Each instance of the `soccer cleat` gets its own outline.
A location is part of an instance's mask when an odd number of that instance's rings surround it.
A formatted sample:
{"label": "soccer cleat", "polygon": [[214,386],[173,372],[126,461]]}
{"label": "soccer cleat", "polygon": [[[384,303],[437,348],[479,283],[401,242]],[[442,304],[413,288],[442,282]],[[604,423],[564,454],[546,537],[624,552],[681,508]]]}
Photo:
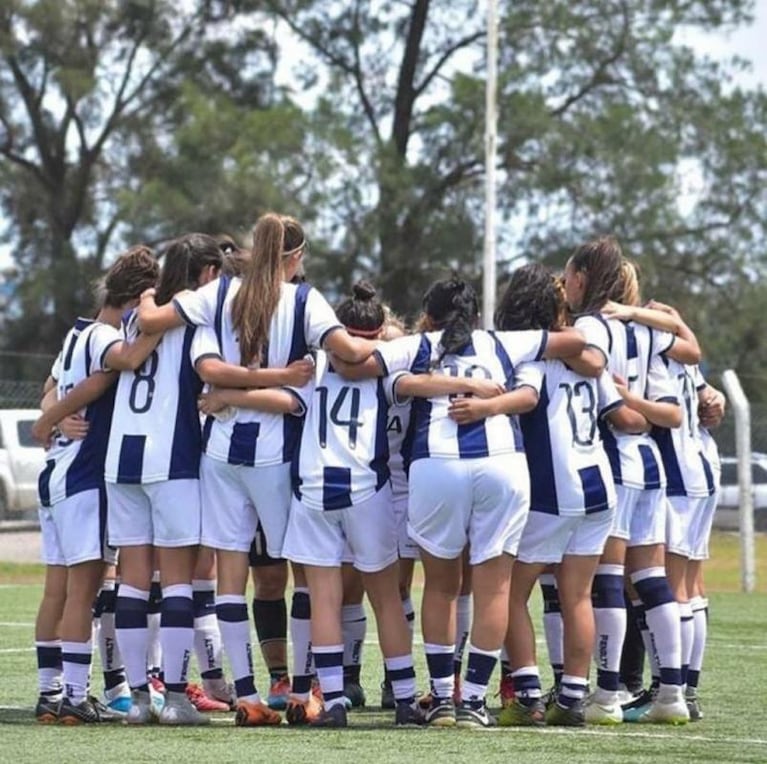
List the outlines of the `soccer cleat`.
{"label": "soccer cleat", "polygon": [[186,688],[186,696],[194,707],[201,712],[227,712],[231,709],[229,704],[210,697],[206,694],[201,686],[197,684],[189,683]]}
{"label": "soccer cleat", "polygon": [[352,708],[363,708],[366,704],[366,696],[364,690],[358,682],[348,682],[344,684],[343,694],[348,703],[346,703],[347,707]]}
{"label": "soccer cleat", "polygon": [[655,696],[656,690],[644,690],[631,701],[626,704],[622,705],[621,709],[624,723],[634,723],[638,722],[641,716],[650,708]]}
{"label": "soccer cleat", "polygon": [[107,701],[106,705],[108,709],[124,718],[129,711],[132,705],[132,701],[130,695],[121,695],[117,697]]}
{"label": "soccer cleat", "polygon": [[553,705],[556,701],[559,693],[559,685],[554,685],[542,695],[541,700],[545,708],[547,709]]}
{"label": "soccer cleat", "polygon": [[192,703],[185,693],[169,692],[166,697],[166,701],[159,717],[159,723],[164,725],[185,726],[202,726],[209,723],[210,719],[202,714]]}
{"label": "soccer cleat", "polygon": [[290,695],[286,707],[286,719],[289,725],[294,726],[304,726],[310,724],[321,716],[323,709],[323,704],[313,694],[309,694],[309,699],[305,701],[299,698],[294,695]]}
{"label": "soccer cleat", "polygon": [[384,680],[381,684],[381,706],[382,710],[388,710],[395,709],[396,703],[391,683],[387,680]]}
{"label": "soccer cleat", "polygon": [[35,709],[35,715],[37,723],[44,724],[52,724],[58,722],[59,709],[61,702],[60,696],[55,699],[42,695],[38,699]]}
{"label": "soccer cleat", "polygon": [[279,714],[271,709],[262,702],[252,702],[241,700],[237,702],[236,709],[235,726],[269,726],[281,724],[281,718]]}
{"label": "soccer cleat", "polygon": [[162,704],[158,707],[153,701],[151,690],[150,692],[138,690],[133,690],[131,698],[132,702],[129,710],[124,719],[125,723],[131,725],[144,725],[156,723],[162,708]]}
{"label": "soccer cleat", "polygon": [[432,696],[430,705],[425,714],[425,723],[430,726],[441,727],[451,727],[456,725],[456,711],[455,704],[452,698],[440,698],[436,696]]}
{"label": "soccer cleat", "polygon": [[476,704],[472,701],[462,701],[457,707],[455,712],[456,726],[463,728],[472,728],[476,729],[492,727],[496,725],[496,720],[488,712],[485,703]]}
{"label": "soccer cleat", "polygon": [[504,708],[508,706],[513,700],[515,698],[512,676],[505,674],[501,676],[499,690],[499,694],[501,702],[501,707]]}
{"label": "soccer cleat", "polygon": [[216,679],[202,679],[203,692],[211,699],[227,704],[230,711],[234,710],[237,700],[233,685],[221,677]]}
{"label": "soccer cleat", "polygon": [[89,697],[77,704],[73,704],[69,698],[63,697],[59,708],[58,723],[70,726],[89,724],[107,723],[117,721],[122,718],[108,709],[96,699]]}
{"label": "soccer cleat", "polygon": [[527,703],[522,702],[517,696],[508,706],[501,710],[498,719],[499,726],[544,726],[545,722],[545,706],[540,698],[529,699]]}
{"label": "soccer cleat", "polygon": [[623,713],[622,708],[618,701],[619,696],[617,692],[608,691],[598,688],[588,699],[585,708],[585,719],[588,724],[599,725],[613,725],[623,723]]}
{"label": "soccer cleat", "polygon": [[267,705],[274,710],[285,710],[287,705],[291,689],[291,685],[289,677],[286,673],[278,677],[273,677],[271,680],[269,693],[267,699]]}
{"label": "soccer cleat", "polygon": [[703,719],[703,712],[700,705],[696,689],[694,688],[687,688],[685,695],[685,699],[687,706],[690,721],[698,721]]}
{"label": "soccer cleat", "polygon": [[420,726],[426,723],[425,713],[417,703],[409,703],[405,701],[396,703],[395,714],[395,726]]}
{"label": "soccer cleat", "polygon": [[431,707],[434,697],[431,692],[422,694],[418,698],[418,704],[422,710],[427,711]]}
{"label": "soccer cleat", "polygon": [[317,728],[343,728],[348,726],[347,713],[344,703],[338,703],[327,709],[323,709],[319,716],[314,720],[310,722],[309,726]]}
{"label": "soccer cleat", "polygon": [[159,693],[165,695],[166,691],[165,685],[162,680],[160,680],[158,676],[151,675],[148,680],[150,687]]}
{"label": "soccer cleat", "polygon": [[545,722],[547,726],[583,727],[586,723],[586,720],[582,701],[577,701],[571,706],[564,706],[557,702],[553,703],[545,712]]}
{"label": "soccer cleat", "polygon": [[686,724],[690,718],[686,703],[680,688],[675,688],[669,691],[660,691],[650,706],[639,718],[639,723],[651,723],[677,725]]}

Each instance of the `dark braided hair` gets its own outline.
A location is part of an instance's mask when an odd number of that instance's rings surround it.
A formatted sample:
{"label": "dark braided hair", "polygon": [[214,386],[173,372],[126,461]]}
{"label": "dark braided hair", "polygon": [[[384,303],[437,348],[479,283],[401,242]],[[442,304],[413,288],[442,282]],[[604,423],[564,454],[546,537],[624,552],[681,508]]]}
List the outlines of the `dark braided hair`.
{"label": "dark braided hair", "polygon": [[352,286],[352,296],[344,299],[336,308],[336,314],[338,318],[352,335],[374,338],[379,334],[385,322],[386,317],[383,304],[376,298],[376,289],[369,282],[362,280]]}
{"label": "dark braided hair", "polygon": [[534,263],[516,269],[512,274],[494,315],[495,326],[499,330],[561,329],[565,322],[565,302],[561,281],[545,266]]}
{"label": "dark braided hair", "polygon": [[616,238],[612,236],[603,236],[588,242],[578,247],[569,260],[569,264],[575,272],[582,272],[586,274],[586,286],[580,306],[571,306],[578,313],[598,312],[610,300],[618,299],[620,295],[620,281],[623,258],[620,246]]}
{"label": "dark braided hair", "polygon": [[442,330],[442,335],[440,341],[441,353],[434,365],[438,365],[446,355],[459,353],[470,342],[479,312],[479,305],[476,293],[471,285],[454,275],[450,278],[438,281],[430,286],[423,298],[423,308],[435,329]]}

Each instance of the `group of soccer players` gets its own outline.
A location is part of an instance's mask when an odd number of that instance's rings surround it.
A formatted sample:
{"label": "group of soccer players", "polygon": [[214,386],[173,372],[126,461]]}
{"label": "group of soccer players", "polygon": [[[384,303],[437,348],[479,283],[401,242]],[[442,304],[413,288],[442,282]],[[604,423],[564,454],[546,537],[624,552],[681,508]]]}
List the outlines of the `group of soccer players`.
{"label": "group of soccer players", "polygon": [[[50,445],[40,481],[40,512],[46,580],[36,626],[39,690],[37,720],[49,723],[205,724],[205,710],[232,708],[238,727],[281,724],[322,727],[346,727],[348,706],[365,703],[358,669],[365,628],[364,592],[375,614],[384,667],[382,706],[394,709],[396,724],[470,727],[611,724],[629,720],[676,724],[701,716],[696,690],[705,643],[706,604],[701,574],[715,503],[719,459],[707,429],[723,417],[724,397],[701,379],[696,337],[672,308],[656,303],[641,308],[636,270],[610,236],[578,246],[561,277],[536,264],[516,270],[499,302],[494,331],[478,330],[478,301],[472,286],[454,276],[429,287],[416,331],[409,335],[363,281],[335,309],[300,277],[308,242],[298,220],[269,212],[257,221],[250,252],[202,234],[183,235],[165,248],[162,272],[149,249],[137,246],[119,257],[105,277],[96,318],[76,320],[51,371],[35,435]],[[412,643],[414,612],[409,592],[415,558],[423,564],[422,630],[431,692],[417,699]],[[544,624],[556,687],[543,694],[527,602],[537,580],[544,594]],[[253,614],[272,680],[266,700],[256,690],[246,592],[251,565],[256,589]],[[104,704],[89,692],[94,614],[105,686]],[[641,664],[627,671],[632,635],[646,644],[654,684],[643,693]],[[291,564],[294,589],[290,619],[293,665],[287,685],[285,559]],[[497,720],[488,712],[485,695],[500,657],[502,709]],[[203,687],[188,683],[191,654],[197,654]],[[231,668],[233,685],[222,674],[221,645]],[[597,667],[589,694],[591,656]]]}

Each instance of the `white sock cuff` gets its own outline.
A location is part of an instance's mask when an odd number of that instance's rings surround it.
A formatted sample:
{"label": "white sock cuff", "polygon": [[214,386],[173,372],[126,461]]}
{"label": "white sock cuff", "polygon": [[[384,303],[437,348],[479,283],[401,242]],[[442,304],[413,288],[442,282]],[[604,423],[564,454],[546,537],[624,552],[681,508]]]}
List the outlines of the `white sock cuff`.
{"label": "white sock cuff", "polygon": [[538,581],[541,586],[556,586],[556,579],[553,573],[543,573],[538,576]]}
{"label": "white sock cuff", "polygon": [[626,566],[617,564],[598,564],[595,575],[610,575],[624,577],[625,567]]}
{"label": "white sock cuff", "polygon": [[366,612],[363,604],[354,604],[342,606],[342,622],[360,620],[366,618]]}
{"label": "white sock cuff", "polygon": [[114,591],[116,587],[116,583],[114,579],[105,579],[102,584],[100,591]]}
{"label": "white sock cuff", "polygon": [[561,679],[561,684],[569,684],[580,685],[584,687],[588,686],[588,679],[585,677],[579,677],[571,675],[563,675]]}
{"label": "white sock cuff", "polygon": [[203,592],[208,591],[216,591],[216,579],[194,579],[192,582],[193,591],[199,591]]}
{"label": "white sock cuff", "polygon": [[388,670],[393,671],[409,668],[414,665],[413,658],[411,654],[397,656],[386,658],[384,658],[385,665]]}
{"label": "white sock cuff", "polygon": [[293,590],[294,594],[298,594],[299,593],[309,595],[309,588],[307,587],[302,587],[296,586]]}
{"label": "white sock cuff", "polygon": [[320,646],[318,645],[312,644],[311,649],[313,653],[324,654],[343,653],[344,649],[344,644],[332,645],[324,645]]}
{"label": "white sock cuff", "polygon": [[538,666],[526,666],[512,671],[511,675],[512,677],[523,676],[535,676],[539,678],[540,674]]}
{"label": "white sock cuff", "polygon": [[150,594],[148,590],[141,590],[126,584],[121,584],[118,595],[121,598],[129,598],[142,600],[148,602]]}
{"label": "white sock cuff", "polygon": [[176,584],[162,588],[162,594],[163,598],[168,597],[181,597],[191,599],[193,595],[192,584]]}
{"label": "white sock cuff", "polygon": [[678,602],[679,608],[680,618],[684,620],[687,619],[692,619],[693,615],[693,611],[690,602]]}
{"label": "white sock cuff", "polygon": [[239,604],[246,605],[246,599],[245,595],[227,594],[222,595],[216,595],[215,600],[216,605],[231,604]]}
{"label": "white sock cuff", "polygon": [[633,572],[630,576],[632,583],[635,583],[652,577],[659,578],[666,578],[666,569],[662,566],[657,567],[653,567],[647,568]]}
{"label": "white sock cuff", "polygon": [[469,653],[474,653],[491,657],[497,659],[499,658],[501,651],[500,649],[490,650],[485,650],[477,647],[470,643],[469,642],[468,649]]}
{"label": "white sock cuff", "polygon": [[426,654],[448,654],[446,653],[454,654],[455,650],[455,644],[446,645],[430,643],[424,643],[424,649]]}
{"label": "white sock cuff", "polygon": [[62,643],[60,639],[54,640],[35,640],[35,647],[44,647],[61,648]]}
{"label": "white sock cuff", "polygon": [[93,650],[91,641],[90,640],[86,642],[61,642],[62,653],[91,654]]}

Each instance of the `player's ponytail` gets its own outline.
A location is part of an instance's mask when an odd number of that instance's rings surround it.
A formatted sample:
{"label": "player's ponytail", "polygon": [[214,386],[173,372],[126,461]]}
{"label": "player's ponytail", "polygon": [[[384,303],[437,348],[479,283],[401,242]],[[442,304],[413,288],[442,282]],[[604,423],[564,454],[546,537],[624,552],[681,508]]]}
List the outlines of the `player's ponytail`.
{"label": "player's ponytail", "polygon": [[211,265],[220,270],[223,257],[218,243],[213,237],[198,233],[183,235],[170,243],[164,253],[162,271],[157,289],[156,304],[161,305],[168,303],[177,292],[187,289],[197,289],[203,268]]}
{"label": "player's ponytail", "polygon": [[618,288],[614,299],[625,305],[633,306],[637,306],[641,304],[641,296],[639,280],[639,270],[637,265],[633,262],[624,258],[622,263]]}
{"label": "player's ponytail", "polygon": [[253,232],[253,244],[251,260],[245,265],[240,289],[234,299],[232,307],[232,321],[239,338],[242,365],[248,366],[259,361],[267,342],[270,324],[280,298],[283,278],[283,258],[294,254],[306,246],[302,227],[295,219],[273,213],[267,213],[259,218]]}
{"label": "player's ponytail", "polygon": [[576,313],[591,313],[600,311],[607,301],[620,297],[620,277],[623,258],[619,242],[612,236],[603,236],[579,246],[569,260],[569,265],[574,271],[585,275],[586,285],[580,305],[571,306]]}
{"label": "player's ponytail", "polygon": [[459,353],[470,342],[472,332],[476,326],[479,310],[477,295],[472,286],[455,275],[451,278],[435,282],[427,291],[423,300],[423,308],[432,326],[443,331],[440,341],[441,351],[439,357],[435,363],[439,363],[445,355]]}
{"label": "player's ponytail", "polygon": [[366,281],[359,281],[352,288],[352,296],[344,299],[336,308],[336,315],[351,335],[364,337],[373,339],[378,337],[382,330],[386,319],[385,308],[376,296],[376,291],[372,284]]}

